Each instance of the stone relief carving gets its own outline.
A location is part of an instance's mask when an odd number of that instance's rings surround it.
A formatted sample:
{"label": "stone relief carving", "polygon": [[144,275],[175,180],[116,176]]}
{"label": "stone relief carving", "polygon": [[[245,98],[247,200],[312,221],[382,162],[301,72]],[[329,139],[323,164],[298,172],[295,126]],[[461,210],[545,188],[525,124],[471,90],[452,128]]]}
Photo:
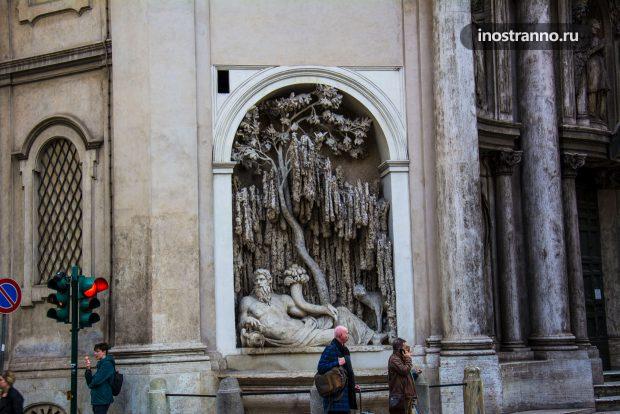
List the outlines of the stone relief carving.
{"label": "stone relief carving", "polygon": [[[343,309],[348,309],[365,325],[371,322],[392,336],[396,335],[395,298],[392,265],[392,248],[388,233],[389,203],[381,198],[378,179],[371,183],[357,179],[355,185],[345,181],[343,168],[332,166],[341,158],[362,159],[367,155],[366,141],[371,127],[370,118],[348,115],[354,112],[341,107],[343,96],[333,87],[317,85],[313,91],[268,100],[250,109],[240,124],[233,149],[233,159],[239,161],[233,179],[233,208],[235,293],[246,306],[255,290],[255,269],[266,269],[273,277],[274,291],[281,293],[290,287],[291,296],[301,302],[296,292],[308,298],[307,315],[317,315],[318,305],[324,310],[335,305],[339,315],[344,315]],[[296,346],[309,343],[315,344],[323,339],[284,339],[283,333],[264,335],[239,320],[240,335],[243,346]],[[384,305],[386,323],[377,324],[377,313],[353,294],[357,284],[380,296]],[[307,282],[291,284],[293,273],[300,272],[308,276],[307,269],[310,275]],[[328,330],[324,317],[313,329]],[[280,308],[279,317],[286,319],[282,303],[276,301]],[[286,320],[293,326],[302,321],[293,322]],[[298,317],[295,312],[287,318]],[[243,305],[238,312],[243,315]]]}
{"label": "stone relief carving", "polygon": [[65,11],[74,11],[80,15],[86,10],[91,8],[90,0],[18,0],[17,5],[18,16],[20,23],[24,24],[27,23],[34,25],[37,20],[45,16]]}
{"label": "stone relief carving", "polygon": [[606,128],[607,118],[607,98],[610,82],[606,67],[605,37],[601,20],[593,15],[600,14],[594,12],[588,1],[578,1],[573,9],[574,22],[589,28],[588,32],[580,33],[580,40],[574,54],[577,112],[578,120],[583,124],[585,120],[597,127]]}
{"label": "stone relief carving", "polygon": [[329,305],[317,305],[306,302],[303,296],[303,287],[310,279],[305,270],[297,264],[286,271],[285,285],[289,286],[291,294],[278,294],[272,291],[272,275],[267,269],[257,269],[254,274],[254,288],[251,294],[242,298],[239,308],[239,327],[242,346],[249,347],[262,347],[266,345],[285,347],[320,346],[328,344],[333,338],[335,325],[348,326],[351,343],[356,345],[379,344],[386,338],[388,334],[379,334],[368,327],[364,322],[344,306],[336,307]]}

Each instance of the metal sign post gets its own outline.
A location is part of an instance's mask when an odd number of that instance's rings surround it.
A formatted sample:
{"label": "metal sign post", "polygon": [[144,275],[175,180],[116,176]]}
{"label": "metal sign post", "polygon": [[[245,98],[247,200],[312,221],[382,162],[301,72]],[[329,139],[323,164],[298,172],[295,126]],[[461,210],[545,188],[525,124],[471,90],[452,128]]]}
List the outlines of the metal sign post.
{"label": "metal sign post", "polygon": [[70,414],[77,414],[77,380],[78,366],[77,362],[78,352],[78,333],[79,329],[78,322],[79,318],[78,311],[78,288],[79,266],[72,266],[71,283],[71,387],[70,396],[71,400],[70,409]]}

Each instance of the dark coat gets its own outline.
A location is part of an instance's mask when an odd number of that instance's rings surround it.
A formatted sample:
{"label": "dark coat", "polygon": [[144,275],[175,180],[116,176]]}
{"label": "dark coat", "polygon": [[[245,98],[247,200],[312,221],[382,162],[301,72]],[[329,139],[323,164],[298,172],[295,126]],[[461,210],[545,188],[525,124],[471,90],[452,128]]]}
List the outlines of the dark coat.
{"label": "dark coat", "polygon": [[355,394],[355,377],[350,358],[350,353],[347,347],[341,344],[335,338],[324,350],[318,364],[318,374],[324,374],[333,368],[338,366],[338,358],[343,357],[346,361],[344,367],[347,372],[347,389],[337,401],[330,398],[323,398],[323,406],[326,413],[328,410],[337,411],[343,411],[347,412],[352,409],[357,409]]}
{"label": "dark coat", "polygon": [[[408,400],[417,398],[414,382],[414,377],[412,371],[413,364],[411,358],[402,354],[400,350],[397,350],[390,356],[388,364],[388,374],[389,392],[390,396],[394,395],[398,395]],[[408,411],[402,410],[390,409],[391,414],[404,414]]]}
{"label": "dark coat", "polygon": [[24,400],[21,394],[14,387],[10,387],[6,397],[0,399],[0,414],[23,414],[24,409],[23,408]]}
{"label": "dark coat", "polygon": [[85,377],[87,384],[91,391],[91,405],[104,405],[113,403],[113,398],[111,386],[112,378],[115,372],[115,363],[113,358],[111,355],[107,355],[97,362],[96,373],[93,375],[91,370],[86,370]]}

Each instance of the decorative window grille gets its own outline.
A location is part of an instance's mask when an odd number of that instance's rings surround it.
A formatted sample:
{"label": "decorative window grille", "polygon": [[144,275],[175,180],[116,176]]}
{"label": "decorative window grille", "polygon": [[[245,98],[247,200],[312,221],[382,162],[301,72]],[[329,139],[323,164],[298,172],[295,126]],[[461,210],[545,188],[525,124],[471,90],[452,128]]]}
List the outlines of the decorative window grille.
{"label": "decorative window grille", "polygon": [[65,139],[56,139],[46,144],[42,150],[39,161],[40,169],[38,187],[38,227],[38,257],[37,261],[39,278],[39,283],[43,285],[51,276],[60,271],[68,271],[72,265],[80,265],[82,257],[82,176],[81,165],[76,147],[69,141]]}

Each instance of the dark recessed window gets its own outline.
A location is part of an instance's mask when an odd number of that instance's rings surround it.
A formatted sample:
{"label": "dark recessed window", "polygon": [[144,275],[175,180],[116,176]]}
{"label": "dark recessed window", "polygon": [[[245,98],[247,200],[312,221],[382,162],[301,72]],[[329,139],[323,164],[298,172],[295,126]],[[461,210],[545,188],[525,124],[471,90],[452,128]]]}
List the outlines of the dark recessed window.
{"label": "dark recessed window", "polygon": [[230,91],[229,78],[229,71],[227,70],[217,70],[218,93],[229,93]]}

